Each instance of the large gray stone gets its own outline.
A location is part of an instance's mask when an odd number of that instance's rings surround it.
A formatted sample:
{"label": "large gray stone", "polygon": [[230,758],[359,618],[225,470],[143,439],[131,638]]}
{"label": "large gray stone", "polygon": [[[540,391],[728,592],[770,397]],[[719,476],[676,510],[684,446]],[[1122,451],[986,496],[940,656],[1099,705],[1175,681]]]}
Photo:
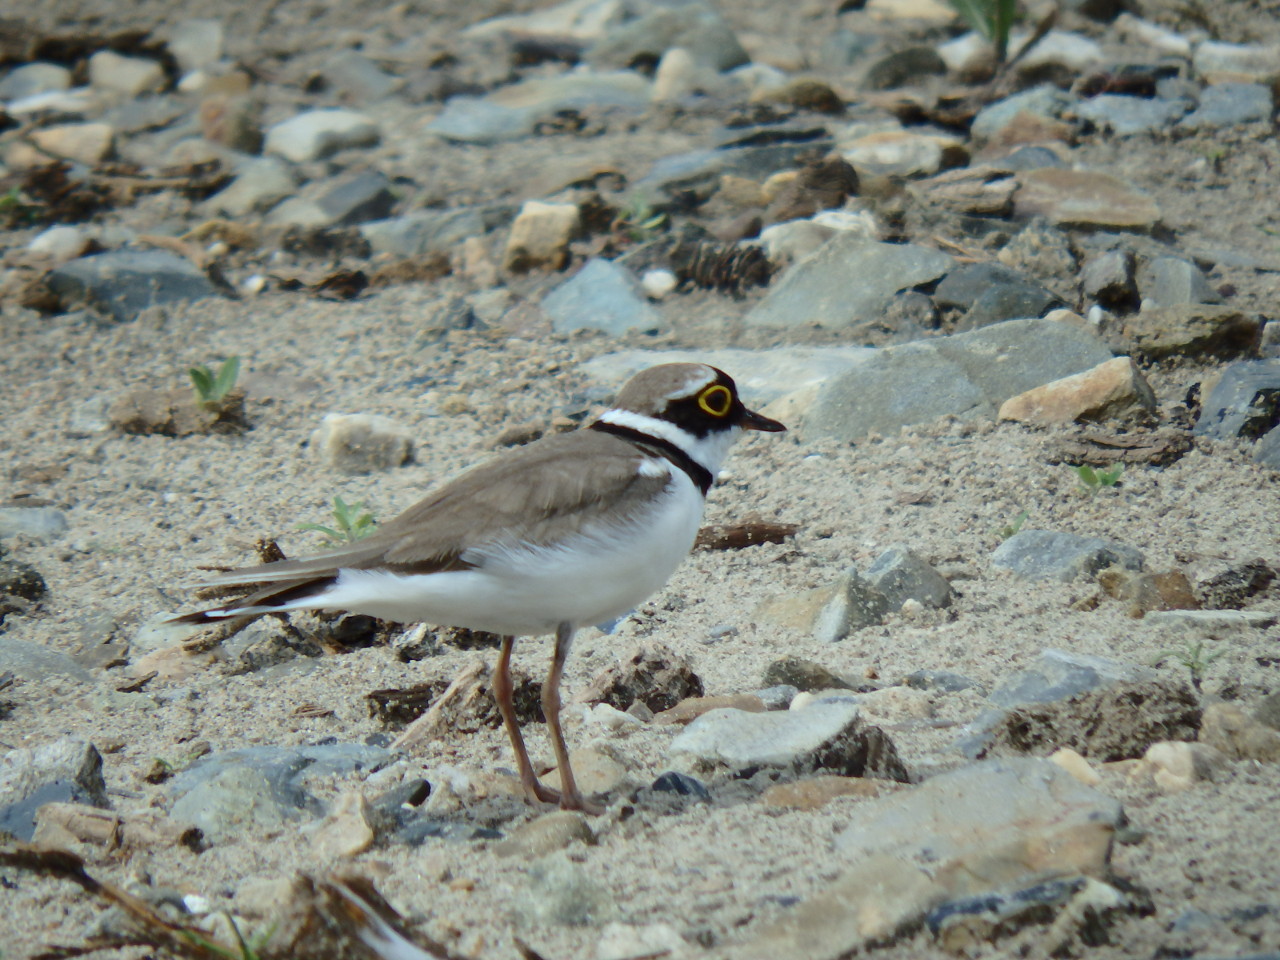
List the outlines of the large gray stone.
{"label": "large gray stone", "polygon": [[936,250],[909,244],[891,244],[875,242],[848,232],[839,232],[813,254],[792,266],[773,287],[769,293],[743,320],[748,326],[790,328],[815,323],[825,327],[841,328],[872,320],[898,292],[938,279],[955,263],[951,257]]}
{"label": "large gray stone", "polygon": [[54,675],[69,677],[85,683],[93,682],[93,675],[68,655],[41,644],[22,640],[16,637],[0,635],[0,673],[10,673],[29,681],[43,681]]}
{"label": "large gray stone", "polygon": [[1137,273],[1137,284],[1140,297],[1151,305],[1162,306],[1191,303],[1217,304],[1223,302],[1223,297],[1194,263],[1175,257],[1156,257],[1142,264]]}
{"label": "large gray stone", "polygon": [[1223,370],[1218,382],[1202,402],[1202,412],[1193,432],[1199,435],[1221,439],[1256,438],[1273,429],[1277,413],[1280,409],[1280,359],[1232,362]]}
{"label": "large gray stone", "polygon": [[944,608],[950,604],[953,592],[949,582],[912,549],[899,545],[890,548],[878,557],[866,571],[866,577],[888,600],[894,609],[899,609],[909,598],[929,607]]}
{"label": "large gray stone", "polygon": [[1032,665],[1010,677],[989,695],[988,699],[1000,707],[1007,707],[1054,702],[1087,693],[1113,684],[1138,682],[1155,678],[1156,672],[1152,669],[1106,658],[1046,648]]}
{"label": "large gray stone", "polygon": [[574,275],[545,296],[541,306],[550,318],[556,332],[562,333],[585,329],[594,329],[617,335],[631,329],[648,330],[659,328],[662,317],[649,303],[636,279],[625,268],[610,260],[592,258]]}
{"label": "large gray stone", "polygon": [[873,431],[888,435],[907,425],[927,422],[949,414],[969,419],[995,416],[1001,402],[1034,387],[1091,368],[1111,358],[1111,352],[1100,340],[1080,328],[1051,320],[1029,319],[1001,322],[964,334],[913,342],[885,348],[850,371],[829,380],[820,389],[801,426],[808,434],[854,441]]}
{"label": "large gray stone", "polygon": [[279,155],[295,163],[303,163],[321,159],[344,149],[376,145],[380,139],[380,129],[373,119],[355,111],[342,109],[321,109],[304,112],[277,124],[268,131],[264,147],[265,152]]}
{"label": "large gray stone", "polygon": [[46,283],[65,305],[81,302],[122,322],[132,320],[147,307],[172,302],[201,299],[220,295],[220,291],[190,261],[164,250],[122,250],[83,257],[58,266],[47,275]]}
{"label": "large gray stone", "polygon": [[1077,106],[1075,112],[1078,117],[1091,121],[1097,126],[1120,136],[1152,132],[1171,125],[1185,113],[1188,106],[1185,101],[1103,94],[1086,101]]}
{"label": "large gray stone", "polygon": [[1202,91],[1197,109],[1182,120],[1178,126],[1194,129],[1214,128],[1245,123],[1266,121],[1270,119],[1274,110],[1272,90],[1268,85],[1257,83],[1222,83],[1208,86]]}
{"label": "large gray stone", "polygon": [[480,236],[511,220],[515,211],[513,206],[492,206],[488,207],[464,207],[447,210],[423,210],[395,218],[364,223],[358,228],[374,253],[386,253],[398,256],[409,257],[435,252],[445,252],[468,237]]}
{"label": "large gray stone", "polygon": [[1113,541],[1048,530],[1023,530],[1006,539],[992,554],[992,565],[1012,572],[1026,580],[1053,579],[1068,582],[1082,576],[1089,577],[1110,566],[1120,566],[1132,570],[1141,570],[1143,566],[1142,553],[1135,548]]}

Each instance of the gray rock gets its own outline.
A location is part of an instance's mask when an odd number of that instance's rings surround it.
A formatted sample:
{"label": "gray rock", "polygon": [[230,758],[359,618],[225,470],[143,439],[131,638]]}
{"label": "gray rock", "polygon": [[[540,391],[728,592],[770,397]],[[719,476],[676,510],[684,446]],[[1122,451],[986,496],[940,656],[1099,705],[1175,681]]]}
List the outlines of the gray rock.
{"label": "gray rock", "polygon": [[1154,199],[1131,184],[1108,173],[1090,170],[1045,168],[1018,172],[1017,177],[1019,186],[1014,198],[1014,215],[1018,218],[1043,217],[1055,225],[1147,230],[1157,224],[1161,216],[1160,208]]}
{"label": "gray rock", "polygon": [[1167,306],[1146,304],[1140,312],[1125,318],[1122,330],[1134,354],[1151,359],[1160,359],[1177,356],[1232,358],[1252,354],[1260,342],[1263,325],[1262,317],[1232,307],[1197,303],[1186,303]]}
{"label": "gray rock", "polygon": [[166,47],[173,56],[182,72],[187,73],[214,65],[222,58],[225,44],[225,30],[220,20],[206,18],[184,20],[170,29],[166,41]]}
{"label": "gray rock", "polygon": [[166,787],[174,800],[170,813],[176,819],[186,821],[200,828],[207,839],[216,842],[237,838],[248,838],[279,829],[305,815],[320,816],[325,811],[321,802],[304,788],[307,777],[375,771],[393,757],[389,750],[360,744],[338,743],[326,745],[290,747],[264,746],[225,751],[209,755],[176,775]]}
{"label": "gray rock", "polygon": [[356,103],[368,103],[381,99],[394,91],[399,85],[399,80],[384,71],[368,57],[358,51],[349,49],[336,54],[323,66],[322,75],[334,92]]}
{"label": "gray rock", "polygon": [[796,692],[804,691],[809,692],[825,690],[851,690],[852,685],[825,667],[813,661],[797,657],[788,656],[770,663],[762,677],[762,682],[770,689],[783,688],[792,690],[792,700]]}
{"label": "gray rock", "polygon": [[391,188],[391,183],[383,174],[372,170],[365,170],[341,179],[322,193],[316,201],[332,225],[348,225],[386,218],[390,215],[397,199]]}
{"label": "gray rock", "polygon": [[1137,683],[1156,677],[1156,672],[1148,667],[1137,666],[1106,658],[1046,648],[1031,666],[1013,675],[989,695],[988,699],[999,707],[1006,707],[1055,702],[1119,683]]}
{"label": "gray rock", "polygon": [[264,148],[264,152],[277,154],[295,163],[304,163],[324,158],[344,149],[372,146],[378,143],[381,135],[377,123],[363,114],[347,109],[320,109],[302,113],[275,125],[267,132]]}
{"label": "gray rock", "polygon": [[234,217],[240,217],[267,210],[286,198],[292,196],[296,189],[295,176],[286,163],[274,157],[250,158],[238,165],[235,179],[223,189],[206,200],[202,207],[212,213],[219,213]]}
{"label": "gray rock", "polygon": [[1077,271],[1077,261],[1070,239],[1064,231],[1056,227],[1047,220],[1038,217],[1033,219],[1009,240],[1000,252],[1001,262],[1045,283],[1068,289],[1075,279]]}
{"label": "gray rock", "polygon": [[963,316],[957,320],[956,331],[964,331],[976,329],[1006,320],[1041,317],[1053,309],[1063,306],[1064,302],[1055,294],[1038,284],[1024,281],[994,284],[983,291],[977,300]]}
{"label": "gray rock", "polygon": [[1156,306],[1166,306],[1189,303],[1221,303],[1224,299],[1201,271],[1191,262],[1176,257],[1157,257],[1141,265],[1137,274],[1137,286],[1140,297]]}
{"label": "gray rock", "polygon": [[96,748],[88,742],[67,737],[37,748],[13,748],[0,757],[0,832],[10,832],[21,841],[29,843],[35,831],[35,812],[47,802],[73,802],[105,807],[109,806],[102,771],[102,758]]}
{"label": "gray rock", "polygon": [[768,142],[763,145],[752,145],[741,130],[730,131],[737,139],[714,148],[701,149],[659,158],[644,177],[635,183],[632,193],[642,196],[693,194],[707,198],[713,193],[722,175],[729,174],[763,180],[777,171],[794,168],[801,164],[806,156],[825,153],[835,148],[835,141],[828,137],[805,136],[793,142]]}
{"label": "gray rock", "polygon": [[1104,252],[1086,262],[1080,276],[1081,290],[1087,297],[1108,308],[1128,308],[1136,303],[1137,290],[1134,280],[1134,257],[1130,251],[1117,249]]}
{"label": "gray rock", "polygon": [[1113,541],[1048,530],[1023,530],[1004,541],[992,554],[992,566],[1008,570],[1025,579],[1055,579],[1067,582],[1083,576],[1090,577],[1109,566],[1120,566],[1132,570],[1142,570],[1143,555],[1135,548]]}
{"label": "gray rock", "polygon": [[887,598],[893,609],[899,609],[907,599],[915,600],[927,607],[942,608],[948,607],[954,594],[949,582],[913,550],[905,546],[893,546],[878,557],[866,572],[866,578]]}
{"label": "gray rock", "polygon": [[671,743],[670,755],[686,758],[705,770],[721,765],[738,772],[769,768],[801,775],[823,770],[846,776],[870,776],[907,782],[908,776],[891,741],[878,728],[862,723],[854,699],[827,698],[817,700],[799,710],[752,713],[732,708],[717,708],[696,719]]}
{"label": "gray rock", "polygon": [[852,368],[876,352],[870,347],[828,346],[786,346],[763,350],[728,348],[713,350],[629,350],[603,355],[585,362],[579,368],[595,385],[591,390],[593,399],[605,400],[615,394],[623,383],[640,370],[663,363],[686,362],[704,362],[724,370],[734,377],[737,387],[753,408],[771,402],[798,390],[817,385]]}
{"label": "gray rock", "polygon": [[1280,427],[1271,430],[1260,439],[1254,449],[1254,456],[1256,461],[1264,466],[1274,470],[1280,470]]}
{"label": "gray rock", "polygon": [[360,232],[375,253],[386,253],[404,257],[416,256],[433,252],[445,252],[469,237],[480,236],[511,220],[516,210],[509,206],[487,207],[465,207],[442,211],[430,210],[419,211],[392,219],[373,221],[360,225]]}
{"label": "gray rock", "polygon": [[978,140],[990,139],[1019,113],[1024,112],[1047,119],[1056,119],[1077,102],[1075,97],[1050,84],[1043,84],[996,102],[985,107],[976,115],[970,129],[971,136]]}
{"label": "gray rock", "polygon": [[22,534],[37,540],[48,540],[55,539],[66,533],[69,527],[65,512],[54,506],[5,506],[0,508],[0,537]]}
{"label": "gray rock", "polygon": [[[6,558],[0,548],[0,625],[8,613],[23,612],[43,597],[47,590],[44,579],[34,567],[24,562]],[[0,668],[3,664],[4,654],[3,650],[4,638],[0,634]]]}
{"label": "gray rock", "polygon": [[753,691],[754,695],[760,698],[766,710],[783,710],[787,709],[800,691],[795,687],[788,684],[778,684]]}
{"label": "gray rock", "polygon": [[123,56],[105,48],[95,53],[89,58],[88,69],[91,86],[111,93],[135,97],[144,93],[160,91],[165,87],[167,80],[160,62],[149,58]]}
{"label": "gray rock", "polygon": [[[802,425],[808,434],[854,441],[873,431],[888,435],[910,424],[927,422],[948,414],[965,418],[994,417],[999,405],[1011,396],[1071,374],[1083,372],[1111,358],[1111,352],[1100,340],[1079,328],[1049,320],[1010,320],[964,334],[886,347],[849,372],[830,379],[820,389]],[[919,390],[920,383],[930,383],[930,390]]]}
{"label": "gray rock", "polygon": [[868,90],[886,90],[921,82],[925,77],[945,75],[948,68],[942,57],[930,46],[912,46],[887,54],[870,64],[863,75],[862,84]]}
{"label": "gray rock", "polygon": [[1026,146],[1015,150],[998,161],[999,167],[1013,172],[1049,168],[1061,168],[1066,166],[1066,162],[1055,152],[1047,147],[1035,146]]}
{"label": "gray rock", "polygon": [[1221,83],[1208,86],[1201,92],[1198,108],[1182,119],[1178,126],[1190,129],[1205,129],[1270,120],[1274,109],[1272,90],[1269,86],[1259,83]]}
{"label": "gray rock", "polygon": [[848,864],[847,870],[824,888],[755,933],[748,943],[732,945],[733,960],[773,960],[778,957],[804,957],[810,960],[837,960],[872,944],[886,944],[917,925],[929,911],[959,897],[1030,886],[1048,874],[1061,877],[1105,875],[1116,830],[1124,822],[1120,803],[1083,785],[1051,762],[1030,759],[979,763],[929,779],[914,789],[859,803],[846,811],[847,822],[834,844]]}
{"label": "gray rock", "polygon": [[938,284],[933,296],[934,301],[941,307],[967,310],[975,304],[985,291],[995,284],[1026,283],[1026,278],[1017,271],[997,262],[985,261],[977,263],[961,264],[950,271]]}
{"label": "gray rock", "polygon": [[1217,383],[1207,397],[1202,399],[1202,412],[1193,432],[1198,435],[1221,439],[1256,438],[1272,428],[1280,401],[1280,359],[1232,362],[1223,371]]}
{"label": "gray rock", "polygon": [[1076,116],[1090,121],[1100,128],[1121,136],[1152,132],[1171,125],[1186,113],[1188,105],[1185,101],[1103,94],[1079,104],[1075,110]]}
{"label": "gray rock", "polygon": [[936,250],[908,244],[879,243],[841,231],[810,256],[792,266],[763,299],[743,320],[748,326],[788,328],[814,323],[831,328],[840,328],[871,321],[898,292],[938,278],[953,265],[952,258]]}
{"label": "gray rock", "polygon": [[70,89],[72,81],[71,71],[60,65],[44,62],[32,62],[15,68],[9,71],[0,82],[0,100],[17,100],[38,95],[43,93],[64,91]]}
{"label": "gray rock", "polygon": [[516,896],[515,912],[525,923],[537,925],[598,926],[612,919],[618,910],[606,887],[598,882],[579,864],[570,859],[567,854],[560,852],[543,857],[531,864],[526,873],[528,886]]}
{"label": "gray rock", "polygon": [[636,73],[619,71],[603,73],[574,73],[551,77],[540,77],[503,87],[483,97],[459,96],[450,99],[441,113],[427,125],[427,130],[447,140],[467,143],[490,144],[522,138],[532,133],[538,121],[565,109],[612,108],[639,111],[647,107],[651,94],[651,82]]}
{"label": "gray rock", "polygon": [[8,672],[29,681],[43,681],[52,676],[65,676],[84,683],[92,683],[95,677],[68,655],[40,644],[0,634],[0,673]]}
{"label": "gray rock", "polygon": [[855,630],[881,623],[895,608],[879,589],[862,577],[856,569],[851,568],[837,581],[832,598],[825,604],[814,619],[812,630],[813,637],[820,642],[834,642],[845,639]]}
{"label": "gray rock", "polygon": [[687,50],[697,64],[725,71],[749,62],[749,56],[715,6],[705,0],[664,0],[658,3],[647,0],[632,0],[622,4],[622,20],[610,26],[605,35],[587,48],[585,58],[594,66],[628,69],[637,62],[647,60],[656,63],[667,50],[677,46]]}
{"label": "gray rock", "polygon": [[354,414],[327,414],[313,433],[310,442],[315,453],[328,466],[347,474],[361,474],[392,469],[412,460],[413,438],[408,429],[390,418],[378,415],[358,413]]}
{"label": "gray rock", "polygon": [[164,250],[121,250],[80,258],[54,268],[46,277],[46,283],[66,307],[80,302],[120,322],[131,321],[146,308],[166,303],[199,299],[222,295],[207,277],[188,260]]}
{"label": "gray rock", "polygon": [[585,329],[601,330],[612,335],[618,335],[632,329],[647,330],[657,329],[662,323],[662,316],[649,304],[638,281],[623,267],[612,261],[592,257],[576,274],[548,293],[542,301],[541,307],[551,319],[555,332],[562,333]]}

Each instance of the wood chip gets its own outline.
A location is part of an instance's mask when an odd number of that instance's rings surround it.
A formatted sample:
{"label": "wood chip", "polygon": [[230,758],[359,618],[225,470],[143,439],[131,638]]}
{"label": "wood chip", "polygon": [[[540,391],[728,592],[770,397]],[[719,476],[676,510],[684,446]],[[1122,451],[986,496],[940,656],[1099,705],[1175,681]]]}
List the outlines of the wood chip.
{"label": "wood chip", "polygon": [[740,549],[762,543],[781,543],[796,533],[799,528],[798,524],[747,518],[743,522],[729,524],[709,525],[700,530],[695,541],[695,550],[719,550]]}

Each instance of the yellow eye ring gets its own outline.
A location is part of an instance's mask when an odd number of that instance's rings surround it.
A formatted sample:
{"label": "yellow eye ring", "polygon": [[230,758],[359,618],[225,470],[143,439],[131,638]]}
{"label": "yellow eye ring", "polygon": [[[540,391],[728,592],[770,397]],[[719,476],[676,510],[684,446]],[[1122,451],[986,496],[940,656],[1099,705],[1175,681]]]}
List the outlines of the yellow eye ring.
{"label": "yellow eye ring", "polygon": [[726,386],[717,384],[707,388],[698,395],[698,403],[701,409],[712,416],[719,417],[725,417],[731,408],[733,400],[732,392]]}

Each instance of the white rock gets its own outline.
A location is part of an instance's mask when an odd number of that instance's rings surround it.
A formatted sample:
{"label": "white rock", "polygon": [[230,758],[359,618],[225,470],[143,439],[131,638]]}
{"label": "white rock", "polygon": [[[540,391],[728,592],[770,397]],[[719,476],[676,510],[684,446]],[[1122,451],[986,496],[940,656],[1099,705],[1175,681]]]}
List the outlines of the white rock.
{"label": "white rock", "polygon": [[672,271],[666,269],[656,268],[647,271],[643,274],[640,281],[642,289],[649,298],[656,301],[660,301],[673,292],[678,284],[678,279]]}
{"label": "white rock", "polygon": [[83,252],[87,239],[83,232],[77,227],[66,225],[57,225],[47,229],[32,239],[28,245],[28,250],[34,253],[47,255],[60,262],[75,258]]}
{"label": "white rock", "polygon": [[821,227],[828,227],[835,231],[851,232],[872,240],[880,239],[881,227],[871,210],[823,210],[808,219],[811,223]]}
{"label": "white rock", "polygon": [[726,76],[743,85],[749,94],[758,94],[783,88],[790,80],[789,75],[781,69],[762,63],[749,63],[731,70]]}
{"label": "white rock", "polygon": [[774,267],[779,268],[803,259],[813,253],[837,232],[834,228],[808,220],[794,220],[772,225],[761,231],[757,241]]}
{"label": "white rock", "polygon": [[110,124],[96,122],[92,123],[60,124],[32,131],[29,138],[41,151],[91,166],[96,165],[110,156],[114,150],[115,132]]}
{"label": "white rock", "polygon": [[184,21],[171,28],[166,45],[183,72],[189,73],[218,63],[224,53],[225,31],[222,23],[215,19],[198,18]]}
{"label": "white rock", "polygon": [[630,960],[637,957],[681,957],[689,955],[689,945],[673,926],[661,922],[637,926],[616,922],[607,923],[603,928],[596,949],[596,960]]}
{"label": "white rock", "polygon": [[358,112],[344,109],[320,109],[299,114],[272,127],[266,137],[265,152],[278,154],[295,163],[302,163],[320,159],[345,148],[370,146],[380,142],[380,132],[377,124],[370,118]]}
{"label": "white rock", "polygon": [[157,61],[136,57],[126,57],[109,50],[101,50],[89,58],[89,76],[91,87],[132,97],[145,93],[162,91],[166,84],[166,77],[163,69]]}
{"label": "white rock", "polygon": [[504,255],[504,267],[509,270],[524,270],[544,266],[559,270],[568,259],[568,245],[580,228],[580,213],[576,204],[554,204],[531,200],[525,202],[512,224]]}
{"label": "white rock", "polygon": [[680,47],[674,47],[665,52],[659,62],[655,72],[651,98],[656,102],[673,101],[682,99],[692,94],[698,86],[700,73],[692,54]]}
{"label": "white rock", "polygon": [[1196,48],[1193,59],[1194,70],[1210,83],[1231,82],[1253,82],[1272,83],[1280,78],[1280,44],[1236,44],[1205,41]]}
{"label": "white rock", "polygon": [[957,72],[974,67],[991,57],[991,48],[989,42],[978,33],[971,31],[936,47],[936,51],[942,59],[950,71]]}
{"label": "white rock", "polygon": [[1064,748],[1059,749],[1049,756],[1048,760],[1054,763],[1069,773],[1078,781],[1087,786],[1097,786],[1101,781],[1101,777],[1085,758],[1077,752],[1069,748]]}
{"label": "white rock", "polygon": [[412,454],[413,442],[408,430],[388,417],[369,414],[327,414],[312,435],[311,444],[323,461],[333,468],[349,473],[365,473],[397,467],[408,461]]}
{"label": "white rock", "polygon": [[1156,24],[1140,19],[1127,12],[1122,12],[1116,19],[1113,25],[1121,37],[1147,45],[1165,54],[1190,57],[1192,48],[1191,42],[1179,34]]}
{"label": "white rock", "polygon": [[[1020,67],[1027,68],[1055,64],[1065,67],[1074,72],[1082,72],[1104,62],[1105,56],[1101,46],[1089,38],[1079,34],[1051,29],[1020,61]],[[1014,32],[1009,40],[1009,52],[1017,52],[1029,37],[1028,33]]]}
{"label": "white rock", "polygon": [[15,117],[25,117],[42,113],[54,113],[64,116],[84,116],[98,109],[98,100],[90,88],[74,88],[69,90],[57,90],[40,93],[14,100],[7,105],[7,112]]}

